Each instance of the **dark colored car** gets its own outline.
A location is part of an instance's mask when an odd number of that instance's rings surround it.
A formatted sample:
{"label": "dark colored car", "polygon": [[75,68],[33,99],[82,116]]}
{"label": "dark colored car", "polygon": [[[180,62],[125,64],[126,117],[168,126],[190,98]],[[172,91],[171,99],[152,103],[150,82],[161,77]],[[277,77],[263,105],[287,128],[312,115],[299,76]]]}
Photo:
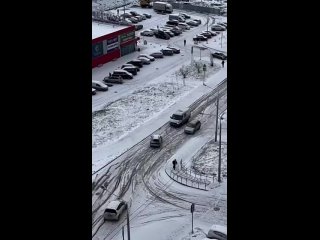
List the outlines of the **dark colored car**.
{"label": "dark colored car", "polygon": [[153,16],[151,14],[143,13],[144,16],[146,16],[146,18],[151,18]]}
{"label": "dark colored car", "polygon": [[143,29],[143,25],[141,24],[135,24],[135,30],[137,31]]}
{"label": "dark colored car", "polygon": [[217,36],[217,33],[216,32],[208,31],[210,30],[206,31],[202,31],[210,34],[212,35],[210,36]]}
{"label": "dark colored car", "polygon": [[162,55],[168,56],[172,56],[174,53],[172,49],[167,49],[169,48],[165,49],[161,49],[161,52],[164,54]]}
{"label": "dark colored car", "polygon": [[220,25],[213,25],[212,27],[211,25],[211,30],[216,31],[225,31],[226,29],[226,28]]}
{"label": "dark colored car", "polygon": [[132,64],[123,64],[121,67],[122,70],[124,67],[132,67],[136,68],[136,69],[139,73],[140,69],[140,68],[136,66],[135,66]]}
{"label": "dark colored car", "polygon": [[182,33],[180,31],[174,28],[170,29],[170,31],[176,36],[180,35]]}
{"label": "dark colored car", "polygon": [[136,18],[132,17],[131,18],[127,18],[133,23],[138,23],[138,20]]}
{"label": "dark colored car", "polygon": [[167,47],[168,49],[172,49],[173,51],[173,53],[178,54],[180,53],[180,49],[179,48],[171,47]]}
{"label": "dark colored car", "polygon": [[206,32],[203,32],[199,35],[202,35],[208,38],[212,38],[212,35],[210,33]]}
{"label": "dark colored car", "polygon": [[170,39],[170,36],[166,33],[162,31],[159,30],[159,31],[154,34],[156,38],[165,39],[166,40]]}
{"label": "dark colored car", "polygon": [[179,22],[178,20],[170,20],[165,23],[168,25],[178,26]]}
{"label": "dark colored car", "polygon": [[103,82],[107,84],[109,83],[122,84],[123,82],[123,78],[120,76],[108,76],[104,78],[103,81]]}
{"label": "dark colored car", "polygon": [[134,11],[130,11],[130,14],[133,16],[135,16],[140,15],[138,13]]}
{"label": "dark colored car", "polygon": [[157,134],[156,135],[152,135],[151,138],[150,143],[150,147],[159,147],[157,148],[161,147],[163,140],[162,141],[162,136]]}
{"label": "dark colored car", "polygon": [[198,26],[199,24],[195,21],[192,20],[185,23],[189,24],[187,25],[194,26]]}
{"label": "dark colored car", "polygon": [[192,20],[198,22],[198,26],[199,25],[201,24],[201,20],[199,19],[194,19]]}
{"label": "dark colored car", "polygon": [[205,36],[201,35],[197,35],[192,39],[195,41],[206,41],[207,39]]}
{"label": "dark colored car", "polygon": [[153,56],[155,58],[163,58],[163,53],[161,52],[153,52],[155,53],[151,53],[150,56]]}
{"label": "dark colored car", "polygon": [[124,67],[121,69],[128,71],[128,72],[134,74],[132,75],[137,75],[137,67]]}
{"label": "dark colored car", "polygon": [[181,15],[186,19],[190,19],[192,17],[189,15],[184,13],[180,13],[180,15]]}
{"label": "dark colored car", "polygon": [[143,65],[142,61],[138,60],[132,60],[126,63],[131,64],[140,68],[144,66]]}
{"label": "dark colored car", "polygon": [[212,56],[219,59],[223,60],[227,60],[227,56],[223,53],[219,52],[214,52],[216,53],[212,53]]}
{"label": "dark colored car", "polygon": [[201,122],[198,120],[194,120],[188,123],[187,124],[184,131],[187,134],[193,134],[200,129],[201,125]]}

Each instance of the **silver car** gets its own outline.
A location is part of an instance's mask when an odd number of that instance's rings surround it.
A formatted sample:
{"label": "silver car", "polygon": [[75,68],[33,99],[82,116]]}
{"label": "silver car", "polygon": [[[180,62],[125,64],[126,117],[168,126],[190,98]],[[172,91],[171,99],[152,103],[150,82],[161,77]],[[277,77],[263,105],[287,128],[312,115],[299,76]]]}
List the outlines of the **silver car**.
{"label": "silver car", "polygon": [[201,122],[198,120],[194,120],[190,122],[189,122],[186,127],[184,131],[187,134],[193,134],[200,129],[201,125]]}
{"label": "silver car", "polygon": [[119,220],[119,219],[121,215],[127,208],[127,204],[125,201],[121,200],[114,200],[116,201],[111,201],[108,205],[104,212],[104,220]]}
{"label": "silver car", "polygon": [[140,60],[143,64],[150,64],[150,59],[149,59],[145,57],[139,57],[136,59]]}

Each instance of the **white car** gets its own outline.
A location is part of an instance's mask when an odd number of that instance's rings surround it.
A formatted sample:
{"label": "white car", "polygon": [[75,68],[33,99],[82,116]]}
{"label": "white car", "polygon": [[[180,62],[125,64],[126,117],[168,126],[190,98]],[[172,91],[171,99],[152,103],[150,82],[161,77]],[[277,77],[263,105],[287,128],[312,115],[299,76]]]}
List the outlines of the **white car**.
{"label": "white car", "polygon": [[151,30],[145,30],[141,32],[140,35],[143,36],[153,36],[154,34],[155,33]]}
{"label": "white car", "polygon": [[139,57],[136,59],[140,60],[143,64],[150,64],[150,59],[149,59],[145,57]]}
{"label": "white car", "polygon": [[125,201],[121,200],[114,200],[116,201],[111,201],[108,205],[104,212],[104,220],[119,220],[120,216],[127,208],[127,204]]}
{"label": "white car", "polygon": [[154,61],[155,59],[155,58],[149,55],[145,54],[141,54],[137,57],[143,57],[147,58],[151,61]]}
{"label": "white car", "polygon": [[207,238],[211,239],[222,240],[227,240],[227,228],[226,226],[216,225],[212,225],[209,230],[207,236]]}
{"label": "white car", "polygon": [[108,91],[108,86],[103,83],[99,81],[92,80],[92,88],[93,88],[99,91]]}

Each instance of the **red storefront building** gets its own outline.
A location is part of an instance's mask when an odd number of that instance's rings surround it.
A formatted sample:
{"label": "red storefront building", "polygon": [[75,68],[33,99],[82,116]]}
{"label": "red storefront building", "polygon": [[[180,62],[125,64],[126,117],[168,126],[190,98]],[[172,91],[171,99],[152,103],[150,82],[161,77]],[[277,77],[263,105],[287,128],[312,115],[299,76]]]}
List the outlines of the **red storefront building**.
{"label": "red storefront building", "polygon": [[135,51],[138,38],[135,37],[135,26],[124,26],[93,22],[92,25],[92,68],[96,67],[103,64]]}

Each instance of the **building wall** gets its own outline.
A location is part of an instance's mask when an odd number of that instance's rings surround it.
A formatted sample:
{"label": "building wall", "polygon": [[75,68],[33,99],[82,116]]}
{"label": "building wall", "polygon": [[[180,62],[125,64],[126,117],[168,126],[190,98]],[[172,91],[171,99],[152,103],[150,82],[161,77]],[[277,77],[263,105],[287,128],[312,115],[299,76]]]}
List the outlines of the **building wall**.
{"label": "building wall", "polygon": [[[123,48],[129,50],[123,52],[126,54],[132,51],[132,46],[136,45],[135,30],[135,26],[128,26],[127,28],[113,32],[92,40],[92,68],[97,67],[98,65],[106,63],[120,57],[124,55],[124,54],[121,54],[121,48],[131,44],[131,47]],[[135,50],[134,46],[133,52]]]}

